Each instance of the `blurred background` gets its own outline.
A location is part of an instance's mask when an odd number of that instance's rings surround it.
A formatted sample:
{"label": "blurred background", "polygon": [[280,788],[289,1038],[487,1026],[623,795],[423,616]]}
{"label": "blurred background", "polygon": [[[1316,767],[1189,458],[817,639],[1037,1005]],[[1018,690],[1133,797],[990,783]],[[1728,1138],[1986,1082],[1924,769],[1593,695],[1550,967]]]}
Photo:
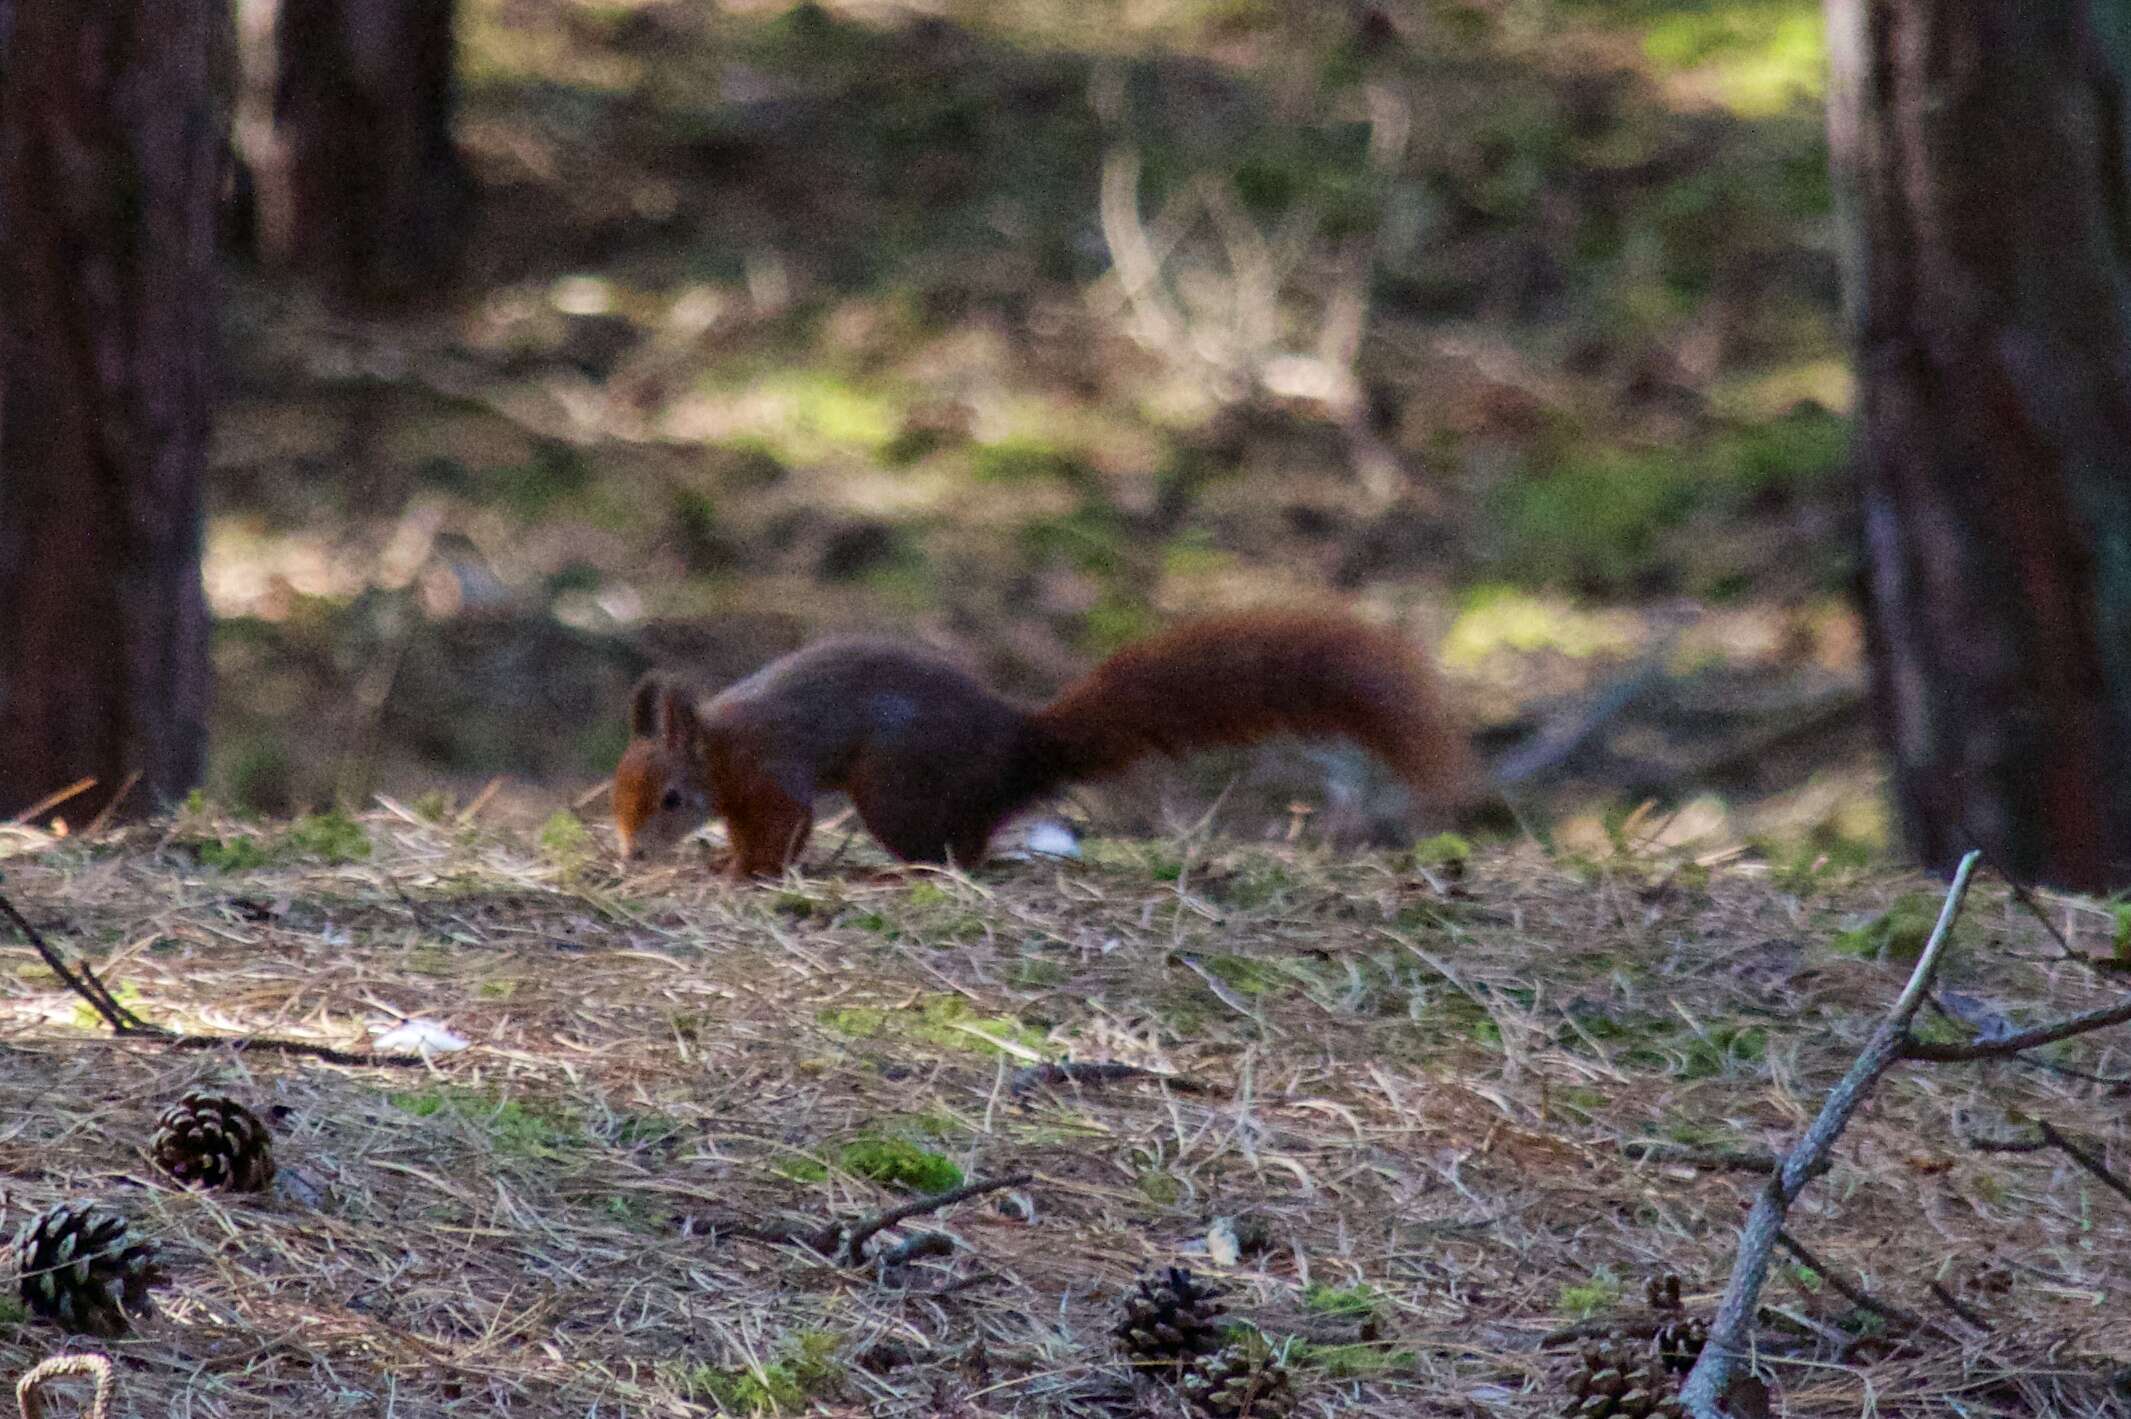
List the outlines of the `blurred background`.
{"label": "blurred background", "polygon": [[[1825,140],[1823,26],[1818,0],[943,0],[921,5],[765,0],[458,0],[453,141],[476,200],[452,226],[457,279],[357,313],[268,268],[240,263],[225,294],[226,365],[207,482],[206,586],[215,621],[210,793],[260,813],[438,792],[540,817],[595,786],[623,745],[626,687],[651,664],[689,665],[717,683],[831,629],[889,629],[953,647],[1004,688],[1037,697],[1125,641],[1197,611],[1331,597],[1432,644],[1490,755],[1529,774],[1529,799],[1570,843],[1622,834],[1764,847],[1786,859],[1871,852],[1888,833],[1865,713],[1838,269]],[[1142,774],[1103,809],[1106,831],[1187,821],[1228,787],[1222,822],[1240,831],[1368,830],[1370,789],[1338,755],[1291,750]],[[255,88],[268,42],[247,32],[245,66]]]}

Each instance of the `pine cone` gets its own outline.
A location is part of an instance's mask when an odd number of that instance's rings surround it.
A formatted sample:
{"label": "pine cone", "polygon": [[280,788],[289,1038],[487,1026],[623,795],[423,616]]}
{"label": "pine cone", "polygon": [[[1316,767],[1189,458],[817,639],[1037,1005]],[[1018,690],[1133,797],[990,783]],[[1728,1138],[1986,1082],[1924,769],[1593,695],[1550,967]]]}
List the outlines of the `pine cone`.
{"label": "pine cone", "polygon": [[1181,1384],[1186,1397],[1196,1411],[1210,1419],[1284,1419],[1296,1403],[1287,1369],[1261,1346],[1231,1345],[1194,1363],[1186,1373]]}
{"label": "pine cone", "polygon": [[1663,1318],[1653,1337],[1654,1350],[1664,1369],[1673,1374],[1686,1374],[1698,1360],[1707,1340],[1707,1324],[1700,1319],[1686,1315],[1681,1298],[1681,1279],[1675,1274],[1667,1273],[1660,1277],[1653,1277],[1646,1283],[1646,1296],[1649,1306]]}
{"label": "pine cone", "polygon": [[126,1219],[82,1202],[60,1204],[28,1221],[12,1245],[23,1303],[35,1314],[56,1321],[68,1330],[110,1338],[126,1333],[131,1319],[153,1313],[148,1290],[163,1279],[147,1243],[128,1244]]}
{"label": "pine cone", "polygon": [[1572,1419],[1686,1419],[1673,1379],[1666,1374],[1654,1348],[1640,1349],[1617,1340],[1590,1347],[1584,1352],[1580,1369],[1570,1378],[1570,1401],[1561,1412]]}
{"label": "pine cone", "polygon": [[263,1191],[270,1183],[275,1172],[270,1135],[262,1121],[241,1103],[225,1096],[190,1092],[162,1113],[151,1148],[156,1164],[179,1183],[196,1188],[222,1188],[243,1192]]}
{"label": "pine cone", "polygon": [[1653,1276],[1646,1281],[1646,1300],[1651,1309],[1659,1311],[1678,1311],[1682,1309],[1681,1293],[1682,1285],[1680,1277],[1673,1273],[1666,1273],[1661,1276]]}
{"label": "pine cone", "polygon": [[1160,1280],[1143,1276],[1139,1281],[1137,1294],[1126,1297],[1124,1316],[1114,1331],[1120,1347],[1132,1363],[1140,1368],[1180,1371],[1186,1364],[1219,1348],[1218,1319],[1225,1308],[1220,1304],[1221,1288],[1199,1282],[1186,1268],[1168,1267]]}
{"label": "pine cone", "polygon": [[1708,1325],[1698,1317],[1684,1317],[1668,1321],[1655,1333],[1654,1346],[1662,1367],[1672,1374],[1683,1375],[1692,1369],[1699,1359],[1707,1341]]}

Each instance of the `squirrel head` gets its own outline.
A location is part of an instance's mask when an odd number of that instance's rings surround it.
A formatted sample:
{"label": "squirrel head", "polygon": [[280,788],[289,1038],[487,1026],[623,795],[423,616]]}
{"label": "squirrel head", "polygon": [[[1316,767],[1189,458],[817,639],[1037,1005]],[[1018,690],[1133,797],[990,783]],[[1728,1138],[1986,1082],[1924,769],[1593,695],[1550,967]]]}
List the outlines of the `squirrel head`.
{"label": "squirrel head", "polygon": [[698,751],[701,724],[688,691],[649,675],[636,687],[631,704],[631,741],[616,768],[612,788],[612,802],[622,853],[626,860],[643,860],[665,853],[710,819],[715,810]]}

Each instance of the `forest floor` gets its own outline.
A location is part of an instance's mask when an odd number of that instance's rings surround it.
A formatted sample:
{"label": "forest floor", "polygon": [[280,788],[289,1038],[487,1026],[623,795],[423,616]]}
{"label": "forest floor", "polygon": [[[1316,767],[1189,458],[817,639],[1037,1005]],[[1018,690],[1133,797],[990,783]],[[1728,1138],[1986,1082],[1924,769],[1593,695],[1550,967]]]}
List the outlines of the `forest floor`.
{"label": "forest floor", "polygon": [[[162,1255],[159,1314],[110,1344],[123,1414],[1181,1414],[1180,1401],[1122,1367],[1109,1334],[1136,1274],[1177,1263],[1227,1285],[1229,1317],[1284,1351],[1308,1415],[1556,1414],[1574,1349],[1544,1343],[1563,1328],[1644,1321],[1644,1279],[1677,1273],[1690,1311],[1711,1310],[1759,1176],[1696,1162],[1786,1147],[1893,1000],[1939,895],[1934,883],[1839,867],[1701,863],[1623,838],[1602,857],[1508,849],[1362,856],[1193,838],[1090,842],[1086,858],[890,876],[867,848],[816,844],[808,875],[742,891],[691,865],[626,876],[566,817],[537,837],[391,806],[363,817],[238,824],[201,811],[81,840],[9,830],[0,892],[143,1017],[180,1030],[282,1035],[364,1052],[375,1030],[422,1017],[467,1042],[419,1067],[365,1067],[114,1040],[12,932],[0,955],[0,1172],[8,1229],[68,1198],[111,1207]],[[1757,1336],[1779,1415],[2120,1415],[2108,1379],[2130,1364],[2131,1204],[2059,1152],[1980,1153],[2047,1120],[2119,1172],[2131,1157],[2120,1050],[2103,1035],[2015,1064],[1899,1067],[1884,1081],[1790,1220],[1827,1275],[1779,1256]],[[1972,895],[1940,1000],[1966,1024],[1925,1016],[1940,1036],[2054,1017],[2113,997],[2122,909],[2050,898],[2047,923],[1991,884]],[[158,1110],[192,1088],[227,1090],[271,1123],[281,1181],[262,1198],[187,1193],[159,1181],[144,1151]],[[1024,1173],[1027,1181],[882,1232],[865,1265],[741,1233],[853,1219],[960,1182]],[[0,1373],[70,1345],[12,1300],[0,1300]],[[1127,1079],[1046,1082],[1023,1072],[1060,1059],[1141,1066]],[[878,1250],[938,1230],[948,1248],[889,1265]],[[1838,1280],[1924,1321],[1917,1330],[1844,1300]]]}

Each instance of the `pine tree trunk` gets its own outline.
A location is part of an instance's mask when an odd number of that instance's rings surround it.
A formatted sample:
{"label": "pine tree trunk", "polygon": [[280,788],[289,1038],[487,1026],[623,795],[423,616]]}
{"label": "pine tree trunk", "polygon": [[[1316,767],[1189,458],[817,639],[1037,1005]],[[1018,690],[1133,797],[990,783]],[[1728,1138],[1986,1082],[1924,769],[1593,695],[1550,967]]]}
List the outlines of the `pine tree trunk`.
{"label": "pine tree trunk", "polygon": [[1832,64],[1830,126],[1846,251],[1859,396],[1858,446],[1870,649],[1900,815],[1922,860],[1944,871],[1971,845],[2020,878],[2082,889],[2131,884],[2131,102],[2131,12],[2118,0],[1827,0]]}
{"label": "pine tree trunk", "polygon": [[0,816],[10,816],[84,776],[98,785],[58,810],[78,824],[138,775],[121,809],[142,812],[182,795],[200,777],[208,693],[208,620],[200,575],[200,478],[208,444],[215,321],[215,199],[223,151],[213,79],[221,0],[0,0]]}
{"label": "pine tree trunk", "polygon": [[256,235],[262,256],[313,281],[345,303],[371,306],[432,299],[456,271],[470,209],[471,189],[450,134],[454,95],[454,7],[450,0],[240,0],[249,96],[240,119],[240,144],[256,203]]}

